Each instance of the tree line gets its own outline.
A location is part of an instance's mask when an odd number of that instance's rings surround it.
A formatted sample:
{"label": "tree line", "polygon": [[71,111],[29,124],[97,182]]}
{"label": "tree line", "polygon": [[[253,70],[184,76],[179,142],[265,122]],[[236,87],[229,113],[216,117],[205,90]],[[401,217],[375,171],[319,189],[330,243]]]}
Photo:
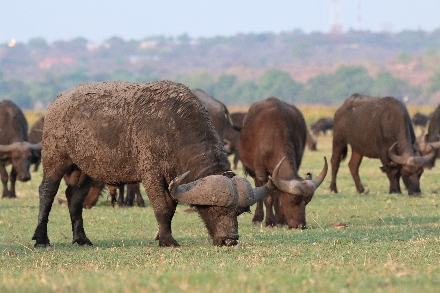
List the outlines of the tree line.
{"label": "tree line", "polygon": [[[334,73],[322,74],[312,78],[304,83],[293,80],[289,73],[275,68],[270,68],[264,71],[257,81],[249,80],[239,80],[237,76],[228,74],[222,74],[216,77],[208,71],[202,71],[188,75],[175,77],[175,81],[180,82],[191,88],[200,88],[227,105],[242,106],[248,106],[253,102],[273,96],[285,101],[298,104],[314,104],[339,105],[349,96],[354,93],[366,94],[376,96],[386,96],[390,95],[409,103],[419,103],[424,95],[440,90],[440,72],[431,79],[431,85],[426,92],[419,86],[410,85],[406,81],[393,77],[388,71],[382,71],[373,78],[365,67],[360,65],[356,66],[341,65]],[[15,78],[7,78],[0,71],[0,98],[11,100],[24,109],[45,109],[59,94],[69,90],[79,84],[85,82],[93,82],[111,80],[122,80],[134,82],[148,82],[160,79],[156,76],[135,74],[124,70],[118,70],[110,74],[91,74],[88,70],[84,69],[73,72],[57,75],[50,74],[41,80],[34,80],[28,81]]]}

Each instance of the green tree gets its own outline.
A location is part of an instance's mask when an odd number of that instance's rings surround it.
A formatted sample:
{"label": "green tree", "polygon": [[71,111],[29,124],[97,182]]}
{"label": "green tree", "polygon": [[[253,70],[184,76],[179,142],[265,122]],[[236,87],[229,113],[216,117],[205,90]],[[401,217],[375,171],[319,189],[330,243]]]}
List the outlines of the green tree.
{"label": "green tree", "polygon": [[195,88],[199,88],[213,96],[213,92],[215,81],[215,80],[213,76],[210,72],[206,71],[201,71],[190,75],[179,77],[176,79],[180,82],[192,89]]}
{"label": "green tree", "polygon": [[244,106],[242,105],[249,105],[254,102],[260,100],[258,97],[258,86],[252,81],[248,80],[243,82],[235,84],[235,85],[232,89],[232,93],[235,98],[236,96],[236,102],[231,104]]}
{"label": "green tree", "polygon": [[427,95],[431,95],[439,91],[440,91],[440,71],[437,71],[436,73],[429,77],[429,84],[427,90],[426,89]]}
{"label": "green tree", "polygon": [[368,71],[362,66],[350,66],[342,65],[333,74],[325,74],[309,79],[299,97],[300,101],[307,103],[337,104],[340,104],[353,93],[370,94],[370,89],[374,81],[373,78],[368,75]]}
{"label": "green tree", "polygon": [[302,85],[294,80],[290,77],[289,73],[276,69],[267,69],[260,78],[258,86],[259,88],[259,93],[258,98],[264,99],[268,97],[273,96],[285,101],[292,102],[296,100],[298,94],[302,89]]}
{"label": "green tree", "polygon": [[219,100],[226,104],[231,104],[236,102],[236,97],[233,95],[232,90],[236,84],[237,82],[237,77],[233,75],[229,75],[223,74],[218,77],[217,81],[214,85],[213,92],[213,97],[214,97]]}

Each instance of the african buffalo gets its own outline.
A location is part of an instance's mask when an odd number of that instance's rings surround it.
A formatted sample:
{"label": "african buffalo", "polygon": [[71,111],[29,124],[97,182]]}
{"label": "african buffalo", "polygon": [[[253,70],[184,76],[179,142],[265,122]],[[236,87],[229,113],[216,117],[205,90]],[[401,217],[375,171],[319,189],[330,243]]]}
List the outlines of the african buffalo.
{"label": "african buffalo", "polygon": [[382,98],[353,94],[343,104],[336,112],[334,118],[332,153],[331,161],[332,169],[332,175],[330,190],[337,193],[336,177],[341,160],[347,156],[347,145],[351,145],[352,155],[348,165],[356,186],[357,191],[361,194],[365,191],[360,179],[358,171],[363,157],[378,158],[383,165],[381,169],[386,173],[390,182],[389,193],[401,193],[399,181],[401,176],[410,196],[420,195],[420,177],[423,171],[423,166],[434,154],[433,149],[427,157],[421,157],[414,148],[415,138],[414,130],[407,109],[403,103],[392,97],[386,97]]}
{"label": "african buffalo", "polygon": [[[265,100],[253,103],[244,119],[240,135],[239,150],[246,172],[252,176],[255,182],[255,186],[264,186],[268,181],[270,174],[279,190],[275,190],[263,200],[266,207],[266,226],[282,225],[287,224],[289,228],[306,228],[306,221],[305,210],[306,206],[311,200],[315,191],[325,178],[328,169],[326,159],[322,172],[314,179],[308,178],[302,179],[298,174],[306,143],[307,128],[302,113],[294,106],[272,97]],[[264,217],[263,203],[259,200],[252,223],[262,222]],[[278,172],[283,179],[278,181]],[[286,157],[284,164],[279,161]],[[276,209],[274,213],[272,207]]]}
{"label": "african buffalo", "polygon": [[[30,165],[34,157],[39,156],[41,149],[41,144],[32,144],[28,142],[28,123],[21,109],[10,100],[4,100],[0,102],[0,173],[3,186],[2,198],[16,198],[15,185],[17,179],[23,182],[30,180],[31,176],[29,172]],[[6,168],[10,163],[12,166],[9,176]],[[11,184],[8,190],[8,180]]]}
{"label": "african buffalo", "polygon": [[[224,131],[224,137],[223,139],[225,143],[225,147],[228,155],[234,154],[233,163],[233,170],[237,169],[237,165],[240,160],[240,155],[238,149],[238,145],[239,141],[240,131],[236,130],[231,124],[228,124]],[[237,112],[235,113],[231,113],[230,116],[234,124],[241,128],[243,120],[247,112]]]}
{"label": "african buffalo", "polygon": [[331,131],[333,128],[333,123],[334,125],[333,118],[329,117],[323,117],[325,118],[321,118],[317,121],[311,125],[311,129],[314,135],[318,136],[320,133],[321,132],[325,135],[328,130]]}
{"label": "african buffalo", "polygon": [[210,116],[213,124],[221,139],[223,140],[224,132],[227,127],[231,127],[237,131],[240,131],[240,127],[234,123],[227,108],[223,103],[211,96],[203,90],[197,88],[190,91],[201,101],[203,106],[207,109]]}
{"label": "african buffalo", "polygon": [[247,180],[232,173],[225,149],[207,111],[196,96],[184,85],[168,81],[162,81],[140,84],[118,81],[81,84],[70,91],[60,95],[50,104],[45,117],[42,154],[43,166],[43,178],[39,188],[40,205],[37,225],[33,238],[36,248],[50,245],[47,230],[50,210],[61,180],[67,175],[66,195],[72,224],[73,242],[82,245],[92,245],[83,228],[82,203],[88,192],[93,179],[112,185],[142,182],[148,196],[159,226],[157,237],[160,246],[180,246],[172,236],[171,223],[178,201],[195,206],[215,245],[236,245],[239,237],[237,216],[249,210],[249,206],[266,196],[274,187],[272,183],[253,189]]}
{"label": "african buffalo", "polygon": [[[44,116],[42,116],[33,124],[29,132],[28,141],[33,144],[38,144],[42,141],[42,137],[44,121]],[[34,172],[38,171],[39,166],[41,162],[41,156],[42,155],[38,154],[37,155],[33,157],[31,164],[34,164]]]}
{"label": "african buffalo", "polygon": [[418,112],[412,117],[411,122],[412,122],[414,126],[418,126],[425,127],[429,120],[429,116]]}

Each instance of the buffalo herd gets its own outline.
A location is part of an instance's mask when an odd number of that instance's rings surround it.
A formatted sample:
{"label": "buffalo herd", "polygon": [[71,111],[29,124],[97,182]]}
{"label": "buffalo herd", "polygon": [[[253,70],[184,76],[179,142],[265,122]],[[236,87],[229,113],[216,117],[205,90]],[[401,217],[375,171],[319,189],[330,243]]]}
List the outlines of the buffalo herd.
{"label": "buffalo herd", "polygon": [[[49,247],[48,224],[50,211],[62,179],[67,185],[65,193],[72,226],[72,242],[81,245],[93,245],[84,230],[82,210],[95,206],[105,187],[109,189],[112,205],[133,206],[135,197],[138,206],[146,206],[139,187],[142,183],[158,224],[157,239],[159,246],[180,246],[172,236],[171,223],[179,202],[188,204],[201,218],[215,246],[235,246],[239,238],[237,217],[256,203],[252,224],[263,223],[268,227],[286,226],[290,229],[307,229],[306,208],[328,172],[327,157],[322,157],[323,167],[315,178],[309,172],[302,178],[299,173],[305,149],[315,152],[317,139],[320,134],[332,133],[331,172],[330,192],[338,193],[336,180],[341,160],[347,157],[349,144],[352,152],[348,165],[358,193],[368,193],[360,181],[359,168],[363,157],[379,159],[389,182],[389,193],[401,193],[400,178],[410,196],[421,196],[420,178],[425,168],[433,168],[440,149],[440,106],[429,116],[418,113],[411,119],[405,104],[393,97],[377,97],[355,94],[347,98],[331,117],[322,117],[308,127],[301,111],[294,105],[272,97],[251,104],[247,111],[230,113],[226,105],[200,89],[191,89],[180,83],[163,80],[142,84],[118,81],[84,83],[58,96],[47,109],[45,116],[38,119],[28,132],[27,120],[21,109],[10,100],[0,101],[0,173],[3,187],[2,198],[16,198],[15,182],[31,180],[30,167],[36,172],[42,161],[43,176],[39,188],[39,206],[38,221],[33,237],[36,247]],[[253,186],[247,179],[236,174],[240,160],[245,174],[253,178]],[[428,125],[426,134],[416,138],[414,128]],[[231,167],[228,156],[233,156]],[[124,186],[128,192],[124,198]],[[11,164],[9,175],[6,169]]]}

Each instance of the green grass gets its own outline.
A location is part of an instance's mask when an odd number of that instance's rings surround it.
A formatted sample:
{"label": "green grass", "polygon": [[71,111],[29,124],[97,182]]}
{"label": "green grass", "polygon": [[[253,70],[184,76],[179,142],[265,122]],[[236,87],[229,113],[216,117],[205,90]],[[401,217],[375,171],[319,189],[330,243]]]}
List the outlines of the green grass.
{"label": "green grass", "polygon": [[[339,194],[329,193],[330,171],[307,208],[307,218],[309,229],[292,231],[285,228],[269,228],[251,225],[252,214],[245,214],[239,217],[240,244],[232,248],[214,247],[197,213],[187,214],[185,205],[179,205],[173,221],[173,235],[180,244],[181,248],[160,248],[154,238],[158,226],[150,205],[145,208],[113,208],[108,206],[106,197],[101,198],[97,207],[84,211],[85,229],[94,246],[86,248],[71,244],[72,234],[67,206],[55,204],[50,215],[49,234],[52,246],[46,249],[34,249],[31,238],[37,223],[38,207],[38,186],[41,179],[41,171],[29,182],[17,183],[18,199],[0,201],[0,292],[387,292],[436,292],[440,285],[440,205],[438,180],[439,166],[423,173],[421,185],[423,197],[413,198],[406,195],[389,195],[386,175],[379,170],[379,160],[363,159],[360,174],[364,186],[371,191],[366,195],[357,194],[345,160],[341,166],[338,178]],[[317,175],[323,166],[323,157],[331,158],[331,135],[318,137],[318,153],[306,150],[300,172],[301,176],[310,170]],[[347,228],[336,229],[334,222],[344,223]],[[57,197],[64,198],[62,187]]]}

